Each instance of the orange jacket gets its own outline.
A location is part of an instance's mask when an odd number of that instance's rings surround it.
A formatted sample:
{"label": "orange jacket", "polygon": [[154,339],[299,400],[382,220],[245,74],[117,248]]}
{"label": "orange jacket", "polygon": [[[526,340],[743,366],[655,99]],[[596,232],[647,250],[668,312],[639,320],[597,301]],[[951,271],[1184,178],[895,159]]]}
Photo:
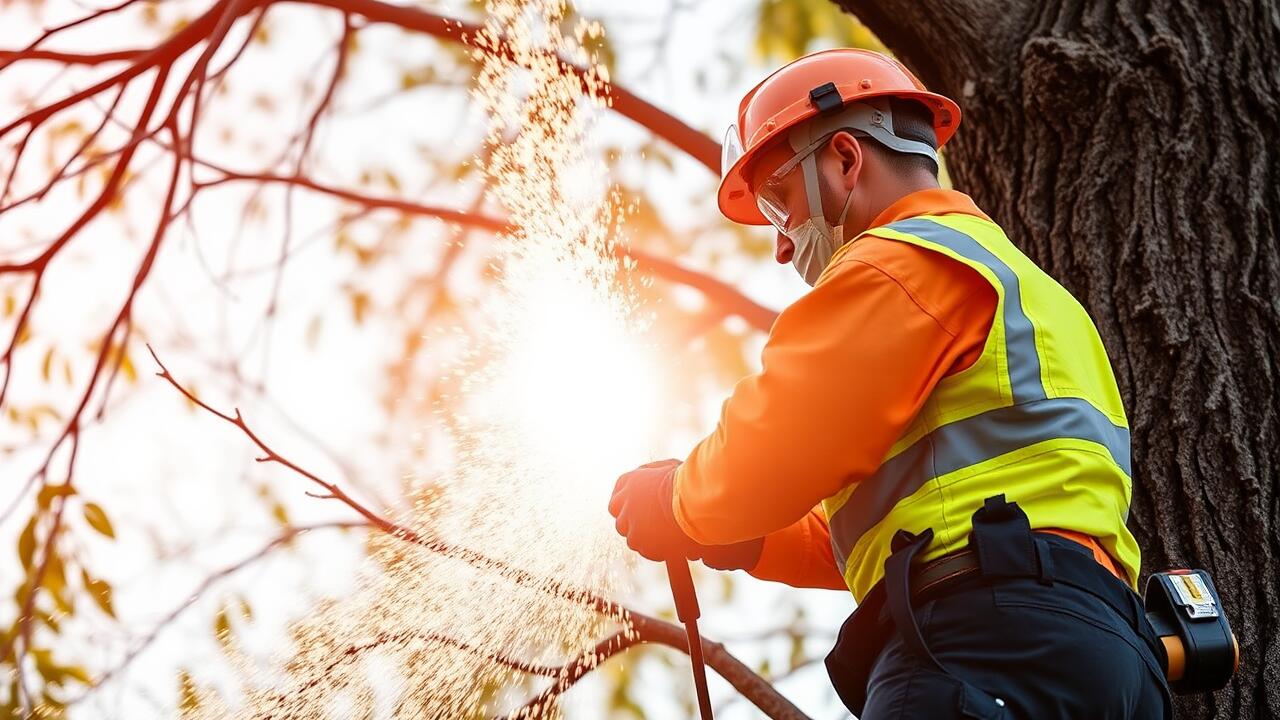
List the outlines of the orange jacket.
{"label": "orange jacket", "polygon": [[[708,544],[726,544],[765,536],[761,558],[752,575],[801,587],[845,588],[836,566],[821,501],[873,473],[942,378],[967,368],[980,356],[997,306],[996,292],[978,272],[937,252],[867,235],[839,250],[817,286],[778,316],[763,351],[761,371],[740,381],[724,405],[717,429],[697,445],[676,474],[673,507],[676,520],[691,539]],[[907,195],[884,210],[872,225],[877,227],[918,215],[962,213],[986,217],[965,194],[933,188]],[[1086,545],[1114,571],[1109,559],[1092,538],[1063,532]]]}

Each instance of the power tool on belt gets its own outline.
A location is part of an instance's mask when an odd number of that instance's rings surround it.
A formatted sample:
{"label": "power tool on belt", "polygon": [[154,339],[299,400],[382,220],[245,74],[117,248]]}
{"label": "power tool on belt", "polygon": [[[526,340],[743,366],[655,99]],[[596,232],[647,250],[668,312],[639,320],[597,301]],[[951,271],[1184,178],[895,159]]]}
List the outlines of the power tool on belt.
{"label": "power tool on belt", "polygon": [[1239,667],[1239,644],[1226,618],[1219,596],[1208,573],[1199,569],[1180,569],[1156,573],[1148,577],[1144,597],[1147,618],[1159,635],[1167,654],[1166,673],[1171,689],[1178,694],[1209,693],[1225,686]]}

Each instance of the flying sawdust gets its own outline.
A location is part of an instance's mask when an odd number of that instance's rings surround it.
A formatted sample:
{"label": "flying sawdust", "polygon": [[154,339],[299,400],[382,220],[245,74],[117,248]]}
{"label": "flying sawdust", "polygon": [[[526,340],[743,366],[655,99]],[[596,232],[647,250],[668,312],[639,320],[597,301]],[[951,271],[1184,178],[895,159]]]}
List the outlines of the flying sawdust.
{"label": "flying sawdust", "polygon": [[[473,54],[482,67],[474,98],[493,120],[485,169],[493,195],[517,229],[499,242],[496,289],[482,304],[483,331],[456,338],[468,347],[455,397],[441,418],[457,444],[457,465],[402,523],[423,534],[477,551],[535,576],[609,596],[625,550],[604,507],[617,471],[649,459],[659,422],[661,376],[638,335],[643,330],[632,294],[619,281],[609,233],[621,209],[598,163],[588,159],[584,145],[593,115],[603,103],[607,73],[582,45],[602,32],[598,24],[581,24],[570,38],[562,33],[567,8],[556,0],[491,0],[485,34]],[[292,628],[293,656],[267,670],[240,659],[243,698],[203,698],[190,717],[357,718],[489,718],[519,711],[525,717],[558,717],[558,707],[519,708],[551,681],[527,672],[532,666],[556,668],[619,627],[619,620],[550,592],[386,536],[373,539],[373,558],[352,595],[323,605]],[[582,76],[566,71],[565,60],[588,70]]]}

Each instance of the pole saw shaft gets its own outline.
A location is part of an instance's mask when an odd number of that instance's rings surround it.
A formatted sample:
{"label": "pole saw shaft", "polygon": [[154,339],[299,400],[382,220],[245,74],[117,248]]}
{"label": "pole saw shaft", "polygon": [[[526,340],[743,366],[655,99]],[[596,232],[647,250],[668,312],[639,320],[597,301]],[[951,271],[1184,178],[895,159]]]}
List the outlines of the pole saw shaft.
{"label": "pole saw shaft", "polygon": [[700,617],[700,611],[688,563],[683,559],[665,561],[678,619],[685,625],[688,641],[689,653],[698,701],[701,720],[713,720],[706,675],[705,663],[701,639],[696,620]]}

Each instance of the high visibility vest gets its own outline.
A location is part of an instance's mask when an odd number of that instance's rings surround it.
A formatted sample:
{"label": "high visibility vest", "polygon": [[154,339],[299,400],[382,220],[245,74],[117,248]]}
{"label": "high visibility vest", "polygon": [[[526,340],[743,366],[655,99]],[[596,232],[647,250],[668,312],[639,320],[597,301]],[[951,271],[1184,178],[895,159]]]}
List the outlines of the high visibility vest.
{"label": "high visibility vest", "polygon": [[1033,528],[1061,528],[1094,537],[1136,584],[1141,552],[1125,524],[1131,499],[1130,437],[1124,409],[1105,349],[1087,312],[1070,293],[1018,250],[995,223],[965,213],[910,218],[863,233],[922,247],[958,260],[979,272],[996,289],[998,304],[983,352],[971,367],[942,379],[875,473],[823,501],[835,556],[849,588],[859,602],[881,578],[893,534],[901,528],[916,533],[932,527],[936,538],[922,556],[925,560],[966,548],[972,526],[971,517],[988,496],[1003,493],[1026,512]]}

